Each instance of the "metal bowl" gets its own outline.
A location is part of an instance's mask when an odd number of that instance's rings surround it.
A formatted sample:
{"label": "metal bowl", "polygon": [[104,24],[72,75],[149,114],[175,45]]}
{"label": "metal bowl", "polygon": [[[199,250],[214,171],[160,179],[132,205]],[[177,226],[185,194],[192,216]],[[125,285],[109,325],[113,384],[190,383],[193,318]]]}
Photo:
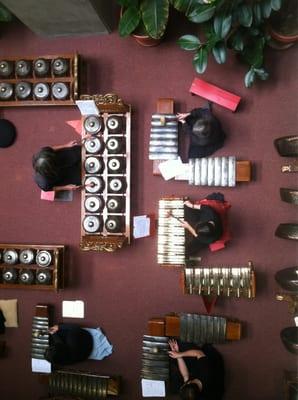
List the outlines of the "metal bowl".
{"label": "metal bowl", "polygon": [[295,267],[291,267],[283,269],[279,271],[275,274],[275,279],[282,289],[286,290],[293,293],[298,294],[298,266],[293,266]]}
{"label": "metal bowl", "polygon": [[95,196],[87,196],[85,200],[85,209],[90,212],[97,212],[102,210],[104,206],[104,202],[102,198],[103,197]]}
{"label": "metal bowl", "polygon": [[121,139],[121,138],[116,137],[112,137],[108,139],[106,143],[106,147],[108,150],[108,152],[113,154],[116,153],[120,153],[123,147],[123,142]]}
{"label": "metal bowl", "polygon": [[32,271],[28,269],[20,271],[19,277],[19,281],[24,284],[32,284],[34,280],[34,275],[33,271]]}
{"label": "metal bowl", "polygon": [[40,270],[42,271],[37,271],[36,275],[36,279],[37,283],[42,284],[50,284],[52,279],[52,274],[50,270]]}
{"label": "metal bowl", "polygon": [[84,218],[83,225],[84,230],[89,233],[94,233],[98,231],[99,231],[101,225],[100,220],[97,216],[88,216]]}
{"label": "metal bowl", "polygon": [[24,99],[28,98],[31,94],[32,90],[32,87],[30,83],[26,82],[20,82],[16,84],[15,89],[16,97],[20,99]]}
{"label": "metal bowl", "polygon": [[296,326],[290,326],[292,327],[287,327],[283,329],[280,333],[281,338],[284,345],[288,351],[294,354],[298,354],[298,327]]}
{"label": "metal bowl", "polygon": [[36,256],[36,263],[41,267],[45,267],[49,266],[52,262],[52,256],[50,252],[46,250],[41,250],[40,252],[39,250]]}
{"label": "metal bowl", "polygon": [[33,67],[36,75],[40,76],[44,76],[48,74],[50,69],[50,65],[49,61],[42,58],[38,58],[40,59],[35,60],[33,64]]}
{"label": "metal bowl", "polygon": [[106,221],[105,222],[105,227],[107,231],[112,233],[119,232],[121,229],[121,223],[119,218],[114,216],[112,217],[108,217]]}
{"label": "metal bowl", "polygon": [[65,75],[69,69],[69,61],[63,58],[57,58],[52,61],[52,70],[55,76],[56,75]]}
{"label": "metal bowl", "polygon": [[34,259],[34,251],[30,249],[26,249],[21,251],[19,256],[20,260],[20,263],[26,264],[30,264],[33,263]]}
{"label": "metal bowl", "polygon": [[86,187],[85,188],[86,192],[91,193],[95,193],[103,191],[104,187],[104,180],[100,177],[88,177],[87,179],[86,177],[85,183]]}
{"label": "metal bowl", "polygon": [[104,142],[98,138],[96,137],[89,139],[86,140],[84,145],[87,152],[88,153],[92,154],[96,154],[102,152],[104,148]]}
{"label": "metal bowl", "polygon": [[125,189],[125,185],[124,181],[118,178],[114,178],[109,181],[109,191],[119,193],[123,192]]}
{"label": "metal bowl", "polygon": [[31,62],[26,60],[18,60],[15,65],[16,74],[21,77],[23,77],[28,76],[31,72]]}
{"label": "metal bowl", "polygon": [[17,279],[18,277],[17,270],[13,268],[7,268],[2,271],[2,278],[5,283],[14,283]]}
{"label": "metal bowl", "polygon": [[103,161],[95,157],[88,157],[85,159],[84,166],[86,173],[91,174],[95,174],[99,172],[102,169]]}
{"label": "metal bowl", "polygon": [[50,92],[49,85],[46,83],[40,82],[36,84],[35,83],[33,90],[34,96],[39,100],[43,100],[49,97]]}
{"label": "metal bowl", "polygon": [[13,63],[11,61],[1,60],[0,63],[0,76],[3,77],[8,77],[12,74],[13,70]]}
{"label": "metal bowl", "polygon": [[0,99],[3,100],[8,100],[12,97],[13,93],[13,85],[9,83],[5,82],[0,82]]}
{"label": "metal bowl", "polygon": [[13,249],[8,249],[10,250],[5,250],[3,254],[3,259],[4,263],[9,264],[16,264],[18,261],[18,253],[17,251]]}
{"label": "metal bowl", "polygon": [[69,86],[62,82],[57,82],[52,85],[52,94],[55,99],[59,100],[63,100],[69,97]]}
{"label": "metal bowl", "polygon": [[102,118],[95,115],[90,115],[85,119],[83,124],[86,131],[91,134],[96,134],[103,129],[103,122]]}
{"label": "metal bowl", "polygon": [[123,128],[123,118],[118,116],[110,116],[107,120],[107,127],[110,132],[115,133],[121,133],[121,132]]}
{"label": "metal bowl", "polygon": [[121,212],[123,209],[123,198],[118,196],[116,198],[116,196],[114,197],[110,197],[107,202],[107,208],[109,212]]}
{"label": "metal bowl", "polygon": [[108,171],[111,173],[121,173],[121,172],[123,169],[123,159],[119,158],[111,157],[113,158],[110,158],[107,165],[108,165]]}

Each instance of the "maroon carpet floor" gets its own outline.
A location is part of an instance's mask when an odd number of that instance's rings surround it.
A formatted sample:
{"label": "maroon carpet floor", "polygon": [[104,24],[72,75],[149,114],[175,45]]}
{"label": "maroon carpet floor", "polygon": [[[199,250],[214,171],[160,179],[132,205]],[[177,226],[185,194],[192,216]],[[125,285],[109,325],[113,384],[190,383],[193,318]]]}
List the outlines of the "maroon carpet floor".
{"label": "maroon carpet floor", "polygon": [[[66,267],[68,279],[68,286],[58,293],[37,291],[1,289],[1,299],[18,298],[19,329],[9,328],[3,337],[7,342],[10,354],[0,361],[1,400],[34,400],[47,393],[46,387],[40,384],[31,371],[30,359],[31,327],[35,304],[42,303],[54,305],[55,321],[62,321],[61,310],[62,300],[82,299],[85,303],[85,319],[79,322],[86,326],[101,326],[114,347],[113,355],[102,361],[81,363],[77,368],[112,375],[121,375],[123,382],[121,400],[136,400],[141,398],[140,385],[141,351],[142,336],[147,330],[147,319],[171,312],[185,312],[206,313],[200,297],[183,295],[179,285],[179,271],[161,268],[156,262],[157,236],[136,240],[129,246],[112,254],[80,251],[80,194],[76,193],[71,203],[53,203],[40,200],[40,191],[32,180],[31,155],[44,145],[63,144],[78,137],[66,121],[81,118],[77,107],[1,108],[0,117],[9,119],[15,124],[18,134],[15,144],[8,149],[0,149],[1,179],[0,201],[1,207],[0,243],[13,243],[63,244],[67,246]],[[225,250],[214,253],[205,250],[201,252],[203,265],[246,265],[249,259],[254,262],[257,279],[257,297],[253,300],[219,299],[212,314],[226,316],[243,322],[243,338],[237,342],[231,342],[218,346],[224,357],[226,368],[226,400],[270,400],[283,398],[282,378],[284,369],[295,369],[297,358],[285,350],[279,336],[282,328],[293,325],[293,320],[286,303],[274,299],[278,288],[274,278],[275,271],[297,264],[297,242],[275,238],[274,232],[280,222],[297,222],[297,208],[280,200],[279,187],[297,188],[297,176],[293,174],[281,174],[281,165],[289,160],[281,158],[274,149],[273,140],[281,136],[297,134],[297,47],[283,52],[269,49],[266,54],[266,60],[271,77],[268,82],[260,82],[251,89],[244,88],[243,77],[246,69],[230,53],[226,66],[219,66],[211,59],[204,79],[241,96],[241,104],[236,113],[215,105],[214,112],[221,120],[227,135],[226,145],[216,155],[234,155],[240,160],[251,160],[253,164],[253,182],[220,190],[232,205],[230,213],[230,224],[233,237]],[[166,195],[184,195],[196,200],[208,194],[214,189],[190,187],[184,182],[165,181],[152,175],[152,162],[148,160],[148,150],[151,114],[155,111],[157,98],[170,97],[175,99],[176,111],[184,112],[204,105],[204,100],[189,93],[190,84],[196,75],[191,64],[191,54],[179,49],[176,40],[186,30],[171,22],[167,38],[156,48],[142,48],[131,38],[121,39],[116,31],[106,36],[48,39],[37,36],[20,24],[1,26],[0,45],[0,57],[54,54],[78,52],[86,62],[87,83],[85,93],[116,93],[132,107],[132,216],[157,212],[159,199]]]}

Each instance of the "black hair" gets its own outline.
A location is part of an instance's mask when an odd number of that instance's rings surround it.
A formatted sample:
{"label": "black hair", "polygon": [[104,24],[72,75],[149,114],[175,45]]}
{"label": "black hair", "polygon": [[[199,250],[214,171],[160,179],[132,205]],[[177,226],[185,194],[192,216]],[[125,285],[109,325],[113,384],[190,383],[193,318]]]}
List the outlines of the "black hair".
{"label": "black hair", "polygon": [[195,229],[195,230],[199,237],[204,237],[206,238],[213,237],[215,230],[215,225],[209,221],[204,221],[206,222],[200,222],[196,224]]}
{"label": "black hair", "polygon": [[55,151],[51,148],[50,147],[46,147],[46,148],[41,149],[39,153],[35,154],[32,159],[32,164],[35,171],[41,175],[46,178],[57,178],[58,174],[57,159]]}
{"label": "black hair", "polygon": [[183,385],[180,390],[180,396],[182,400],[199,400],[203,397],[201,397],[201,392],[197,384],[195,383],[190,382]]}

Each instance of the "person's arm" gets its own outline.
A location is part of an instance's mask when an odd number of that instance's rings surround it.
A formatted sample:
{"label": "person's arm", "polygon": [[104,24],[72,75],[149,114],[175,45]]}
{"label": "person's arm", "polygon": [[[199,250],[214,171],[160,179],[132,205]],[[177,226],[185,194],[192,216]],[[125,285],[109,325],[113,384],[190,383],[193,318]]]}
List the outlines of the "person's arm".
{"label": "person's arm", "polygon": [[182,357],[178,357],[175,355],[179,354],[179,347],[177,341],[174,339],[170,339],[169,342],[168,341],[171,351],[169,351],[169,356],[172,358],[176,358],[177,360],[178,368],[181,375],[183,379],[183,382],[187,382],[189,379],[189,372],[184,360]]}
{"label": "person's arm", "polygon": [[180,218],[173,215],[171,211],[168,211],[168,213],[167,217],[171,217],[175,219],[186,229],[195,237],[197,237],[198,236],[194,228],[186,221]]}
{"label": "person's arm", "polygon": [[184,205],[190,208],[197,209],[201,209],[201,204],[198,204],[192,203],[188,200],[184,202]]}
{"label": "person's arm", "polygon": [[78,185],[70,184],[68,185],[60,186],[56,186],[51,189],[54,191],[58,191],[69,190],[73,191],[79,189],[83,188],[82,187],[82,185]]}
{"label": "person's arm", "polygon": [[58,145],[52,146],[50,147],[54,150],[59,150],[65,148],[70,148],[72,147],[80,144],[80,142],[76,140],[72,140],[74,141],[71,141],[67,143],[62,145]]}
{"label": "person's arm", "polygon": [[178,113],[176,114],[178,122],[181,122],[183,125],[185,122],[185,118],[191,114],[189,113]]}

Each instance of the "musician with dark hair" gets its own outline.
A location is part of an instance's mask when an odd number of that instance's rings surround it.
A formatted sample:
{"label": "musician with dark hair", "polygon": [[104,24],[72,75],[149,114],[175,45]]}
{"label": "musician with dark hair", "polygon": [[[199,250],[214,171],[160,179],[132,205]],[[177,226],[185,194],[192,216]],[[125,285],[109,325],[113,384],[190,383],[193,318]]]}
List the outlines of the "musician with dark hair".
{"label": "musician with dark hair", "polygon": [[[188,200],[184,202],[185,208],[185,215],[184,219],[175,217],[170,211],[167,216],[174,218],[186,229],[188,233],[186,241],[186,251],[188,255],[195,255],[197,251],[207,246],[211,246],[222,238],[224,232],[224,228],[221,215],[217,210],[218,208],[224,215],[230,206],[225,202],[224,197],[221,193],[213,193],[209,195],[202,201],[193,203]],[[224,247],[223,243],[218,249]]]}
{"label": "musician with dark hair", "polygon": [[189,136],[190,140],[188,151],[188,158],[200,158],[209,156],[222,147],[223,147],[226,135],[222,128],[220,121],[212,114],[212,104],[210,103],[204,108],[197,108],[188,113],[177,113],[177,120],[183,124],[183,131]]}
{"label": "musician with dark hair", "polygon": [[50,191],[73,190],[77,189],[81,187],[81,145],[76,141],[72,141],[64,145],[44,147],[37,153],[33,156],[32,163],[35,174],[34,179],[38,186],[44,191]]}
{"label": "musician with dark hair", "polygon": [[[173,359],[177,360],[178,374],[173,371],[172,377],[175,381],[171,388],[175,391],[179,390],[180,398],[184,400],[221,400],[224,393],[224,365],[222,357],[218,351],[211,344],[205,344],[200,348],[192,344],[181,343],[179,346],[175,339],[170,339],[169,342],[170,347],[169,356]],[[183,348],[183,352],[178,348]]]}

